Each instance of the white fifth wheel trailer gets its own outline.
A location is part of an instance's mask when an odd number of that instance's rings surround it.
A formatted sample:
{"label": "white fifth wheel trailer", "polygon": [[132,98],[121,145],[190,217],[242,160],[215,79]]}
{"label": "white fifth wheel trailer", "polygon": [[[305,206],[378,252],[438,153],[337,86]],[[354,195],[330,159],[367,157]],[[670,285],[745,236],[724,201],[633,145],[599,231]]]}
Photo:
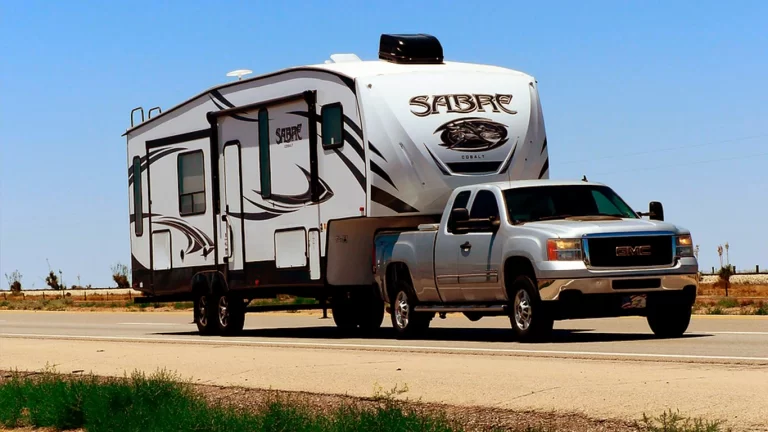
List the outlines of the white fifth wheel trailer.
{"label": "white fifth wheel trailer", "polygon": [[[141,107],[131,113],[131,128],[126,131],[133,286],[153,302],[194,300],[196,322],[201,333],[232,333],[241,330],[248,300],[286,294],[310,297],[330,304],[336,324],[344,329],[380,327],[385,309],[373,276],[374,234],[380,230],[413,229],[420,224],[437,222],[454,188],[482,182],[549,178],[547,143],[536,80],[530,75],[501,67],[444,61],[442,44],[430,35],[381,35],[378,61],[362,61],[354,55],[334,55],[324,64],[296,67],[216,86],[168,110],[151,109],[146,120]],[[133,125],[139,111],[142,119]]]}

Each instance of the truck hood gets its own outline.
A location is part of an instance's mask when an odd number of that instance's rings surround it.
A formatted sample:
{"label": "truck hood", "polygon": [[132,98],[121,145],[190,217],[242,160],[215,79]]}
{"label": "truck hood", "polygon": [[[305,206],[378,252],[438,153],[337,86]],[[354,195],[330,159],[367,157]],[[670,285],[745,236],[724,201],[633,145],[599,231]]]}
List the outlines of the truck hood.
{"label": "truck hood", "polygon": [[572,218],[568,219],[525,223],[521,226],[562,238],[578,238],[588,234],[593,234],[631,232],[660,232],[662,231],[673,232],[680,234],[688,234],[688,231],[682,229],[672,224],[664,222],[642,219],[601,219],[579,218]]}

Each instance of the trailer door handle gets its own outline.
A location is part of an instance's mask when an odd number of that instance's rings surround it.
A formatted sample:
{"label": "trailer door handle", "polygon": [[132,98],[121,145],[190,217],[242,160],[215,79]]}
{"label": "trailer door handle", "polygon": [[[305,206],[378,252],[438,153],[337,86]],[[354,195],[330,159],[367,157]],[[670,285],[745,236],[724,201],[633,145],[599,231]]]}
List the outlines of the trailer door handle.
{"label": "trailer door handle", "polygon": [[463,250],[467,250],[471,249],[471,244],[467,241],[461,245],[460,246],[461,249]]}

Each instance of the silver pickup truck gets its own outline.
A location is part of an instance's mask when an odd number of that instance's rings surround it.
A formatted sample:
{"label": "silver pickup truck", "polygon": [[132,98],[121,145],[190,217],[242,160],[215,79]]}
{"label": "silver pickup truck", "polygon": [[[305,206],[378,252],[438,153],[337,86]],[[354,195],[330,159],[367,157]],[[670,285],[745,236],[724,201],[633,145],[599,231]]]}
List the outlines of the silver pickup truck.
{"label": "silver pickup truck", "polygon": [[439,224],[424,224],[411,231],[380,231],[375,238],[374,272],[377,284],[390,312],[393,326],[399,337],[411,337],[427,329],[435,314],[463,313],[471,320],[494,315],[509,316],[513,330],[520,341],[542,340],[550,334],[555,320],[633,315],[645,316],[653,333],[660,337],[678,337],[685,332],[689,324],[698,283],[698,265],[689,231],[665,222],[661,203],[651,201],[649,212],[637,213],[608,186],[584,181],[537,180],[482,184],[457,188],[451,194]]}

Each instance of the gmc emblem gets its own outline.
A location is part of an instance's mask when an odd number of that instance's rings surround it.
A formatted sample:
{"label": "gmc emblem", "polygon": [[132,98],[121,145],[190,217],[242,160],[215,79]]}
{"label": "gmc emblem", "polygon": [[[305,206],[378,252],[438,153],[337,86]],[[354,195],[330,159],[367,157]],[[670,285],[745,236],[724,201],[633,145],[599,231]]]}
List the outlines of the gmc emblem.
{"label": "gmc emblem", "polygon": [[622,246],[616,247],[616,256],[620,257],[637,256],[651,256],[651,245],[643,245],[641,246]]}

